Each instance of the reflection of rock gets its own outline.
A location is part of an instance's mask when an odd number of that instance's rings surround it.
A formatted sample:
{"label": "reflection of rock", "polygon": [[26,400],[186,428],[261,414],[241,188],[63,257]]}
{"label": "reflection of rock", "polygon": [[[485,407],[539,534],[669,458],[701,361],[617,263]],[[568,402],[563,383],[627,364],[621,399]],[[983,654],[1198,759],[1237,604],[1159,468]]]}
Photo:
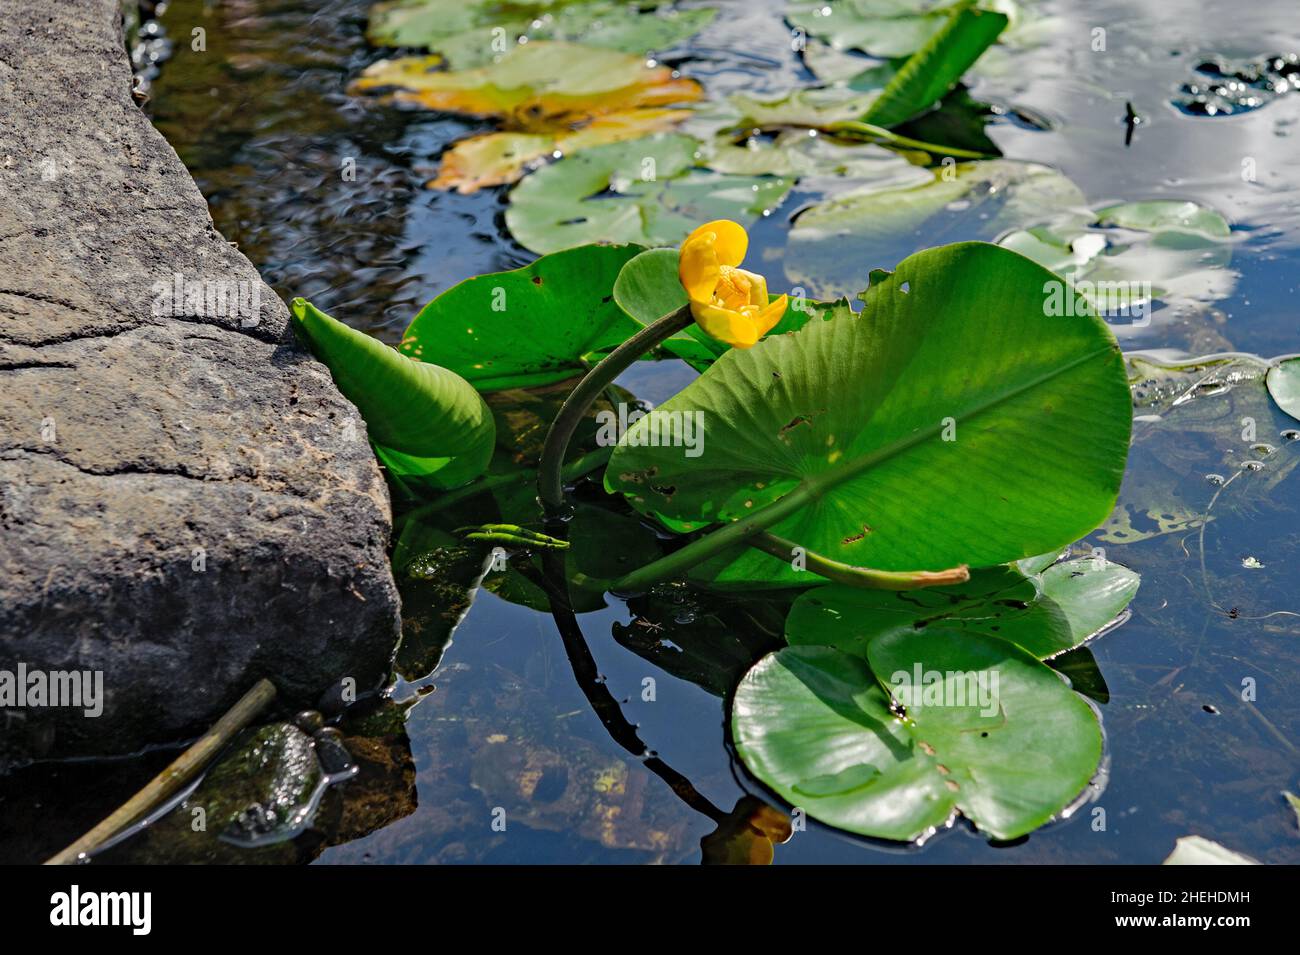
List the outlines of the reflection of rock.
{"label": "reflection of rock", "polygon": [[145,743],[177,740],[208,725],[261,676],[271,677],[283,696],[312,701],[335,679],[350,675],[363,690],[382,680],[396,634],[398,604],[384,554],[389,522],[387,493],[365,439],[365,426],[322,368],[290,341],[285,309],[248,261],[214,230],[204,201],[177,157],[134,104],[117,0],[42,7],[9,4],[0,27],[6,81],[0,88],[0,238],[0,304],[0,526],[0,669],[102,670],[105,712],[92,720],[73,707],[12,710],[0,738],[0,766],[30,757],[131,751]]}
{"label": "reflection of rock", "polygon": [[[355,844],[330,851],[329,861],[356,861],[373,854],[395,862],[552,862],[561,836],[565,862],[648,862],[688,860],[695,852],[691,830],[697,819],[663,784],[633,758],[619,750],[592,723],[589,711],[557,713],[553,701],[499,666],[472,667],[446,664],[434,677],[435,688],[411,712],[410,723],[418,751],[420,805],[417,813]],[[580,726],[600,735],[593,741],[578,734]]]}

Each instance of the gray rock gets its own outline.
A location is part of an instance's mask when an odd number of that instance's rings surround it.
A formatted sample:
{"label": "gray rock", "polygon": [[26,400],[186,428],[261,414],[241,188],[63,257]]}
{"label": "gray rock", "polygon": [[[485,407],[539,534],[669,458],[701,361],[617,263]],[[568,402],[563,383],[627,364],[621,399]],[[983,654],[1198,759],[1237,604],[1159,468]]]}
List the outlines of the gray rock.
{"label": "gray rock", "polygon": [[128,752],[148,743],[178,740],[205,727],[263,675],[289,700],[312,705],[326,689],[349,677],[363,693],[384,679],[398,631],[398,599],[385,556],[391,518],[386,488],[367,444],[365,425],[319,364],[294,342],[286,310],[246,259],[215,230],[204,200],[176,155],[134,103],[116,0],[42,4],[0,0],[0,670],[103,671],[103,713],[89,719],[80,708],[0,706],[0,768],[31,758]]}

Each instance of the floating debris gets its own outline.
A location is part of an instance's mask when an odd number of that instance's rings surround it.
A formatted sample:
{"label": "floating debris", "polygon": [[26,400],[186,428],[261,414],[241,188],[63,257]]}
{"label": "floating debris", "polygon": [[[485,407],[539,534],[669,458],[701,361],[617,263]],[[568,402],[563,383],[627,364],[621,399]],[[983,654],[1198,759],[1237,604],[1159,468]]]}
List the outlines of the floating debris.
{"label": "floating debris", "polygon": [[1239,114],[1261,108],[1280,96],[1300,88],[1300,54],[1291,53],[1284,55],[1271,55],[1248,60],[1231,60],[1219,58],[1203,62],[1196,67],[1194,77],[1180,88],[1179,95],[1172,100],[1174,106],[1190,116],[1222,116]]}

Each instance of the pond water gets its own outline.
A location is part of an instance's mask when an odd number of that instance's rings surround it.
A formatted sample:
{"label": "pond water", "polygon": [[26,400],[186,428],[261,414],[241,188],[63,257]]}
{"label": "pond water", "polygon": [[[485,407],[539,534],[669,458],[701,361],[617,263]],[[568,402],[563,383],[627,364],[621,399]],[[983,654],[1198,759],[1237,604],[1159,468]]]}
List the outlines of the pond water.
{"label": "pond water", "polygon": [[[447,567],[401,572],[407,632],[394,699],[344,723],[346,733],[371,745],[355,786],[369,804],[350,816],[326,799],[315,831],[286,852],[248,852],[249,861],[386,862],[700,862],[702,840],[762,793],[727,747],[725,695],[750,663],[781,642],[782,599],[727,599],[683,591],[578,608],[581,637],[561,632],[523,572],[489,572],[438,661],[477,564],[449,559]],[[1153,863],[1165,858],[1177,837],[1194,832],[1267,862],[1300,862],[1300,832],[1281,791],[1300,791],[1300,486],[1294,472],[1300,445],[1281,434],[1300,425],[1270,403],[1252,363],[1233,359],[1163,376],[1137,392],[1135,443],[1116,518],[1075,549],[1096,548],[1143,575],[1130,620],[1057,664],[1099,706],[1107,741],[1105,768],[1084,808],[1012,844],[993,844],[961,823],[917,848],[856,840],[814,823],[774,850],[777,863]],[[422,304],[464,278],[532,261],[504,228],[505,188],[467,195],[424,189],[445,146],[492,125],[396,107],[345,92],[360,70],[384,54],[365,43],[366,1],[174,0],[160,19],[175,49],[153,82],[148,110],[193,174],[217,223],[285,299],[301,294],[335,316],[393,343]],[[1052,167],[1073,181],[1092,208],[1125,200],[1189,199],[1220,212],[1233,225],[1229,252],[1201,261],[1189,292],[1142,327],[1116,327],[1124,348],[1273,356],[1300,350],[1296,287],[1300,264],[1299,90],[1223,116],[1176,104],[1184,85],[1207,82],[1204,64],[1300,52],[1300,22],[1291,3],[1117,2],[1028,4],[1043,20],[1034,45],[989,55],[969,78],[971,97],[996,109],[986,133],[1005,156]],[[782,0],[712,3],[722,14],[695,39],[661,57],[703,83],[709,95],[783,93],[814,79],[792,46]],[[996,238],[1003,220],[956,205],[917,231],[886,236],[851,274],[892,266],[913,250],[963,238]],[[792,217],[818,196],[796,190],[752,231],[756,257],[774,285],[801,280],[786,253]],[[695,373],[676,363],[641,363],[619,381],[635,397],[657,403],[677,392]],[[144,768],[69,769],[107,810]],[[183,849],[158,838],[112,850],[119,859],[186,857]],[[465,501],[452,511],[458,524],[492,519],[493,501]],[[190,49],[192,28],[205,28],[206,51]],[[355,182],[339,175],[345,160],[355,160]]]}

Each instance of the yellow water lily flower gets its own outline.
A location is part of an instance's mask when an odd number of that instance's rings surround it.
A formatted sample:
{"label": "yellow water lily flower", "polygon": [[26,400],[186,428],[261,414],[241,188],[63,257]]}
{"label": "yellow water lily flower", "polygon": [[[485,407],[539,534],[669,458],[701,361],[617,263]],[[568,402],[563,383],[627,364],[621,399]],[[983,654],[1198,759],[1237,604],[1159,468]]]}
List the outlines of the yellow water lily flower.
{"label": "yellow water lily flower", "polygon": [[696,228],[681,246],[679,260],[679,278],[689,298],[691,311],[698,325],[712,337],[738,348],[749,348],[780,321],[787,308],[788,296],[783,295],[770,303],[765,277],[738,268],[747,251],[748,237],[744,227],[730,220],[715,220]]}

